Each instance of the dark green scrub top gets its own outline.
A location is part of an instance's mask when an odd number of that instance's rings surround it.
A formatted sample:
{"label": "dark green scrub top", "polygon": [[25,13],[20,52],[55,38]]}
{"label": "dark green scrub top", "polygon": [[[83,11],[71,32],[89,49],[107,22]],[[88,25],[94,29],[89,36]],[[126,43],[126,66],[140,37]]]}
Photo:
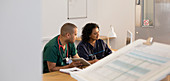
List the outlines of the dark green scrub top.
{"label": "dark green scrub top", "polygon": [[[68,43],[69,47],[68,45],[68,48],[66,43],[65,52],[63,51],[62,47],[60,47],[60,51],[59,52],[58,37],[59,35],[55,37],[48,42],[45,46],[43,52],[43,73],[45,73],[49,72],[47,64],[47,60],[48,61],[56,63],[56,66],[63,66],[67,65],[66,62],[67,61],[62,59],[65,59],[67,56],[67,49],[68,51],[68,59],[71,55],[72,56],[76,55],[77,51],[75,47],[74,43]],[[59,40],[59,42],[61,46],[61,42]],[[61,52],[61,56],[60,54]]]}

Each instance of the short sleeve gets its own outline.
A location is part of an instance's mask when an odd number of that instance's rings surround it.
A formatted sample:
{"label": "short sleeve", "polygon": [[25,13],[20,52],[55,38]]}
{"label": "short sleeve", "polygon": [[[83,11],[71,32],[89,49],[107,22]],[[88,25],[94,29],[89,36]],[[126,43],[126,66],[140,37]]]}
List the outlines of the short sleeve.
{"label": "short sleeve", "polygon": [[106,43],[104,44],[105,46],[105,56],[106,56],[112,53],[111,49],[110,49]]}
{"label": "short sleeve", "polygon": [[47,47],[45,51],[43,53],[43,59],[44,61],[48,61],[56,63],[58,58],[57,55],[57,51],[53,48],[55,47]]}
{"label": "short sleeve", "polygon": [[84,60],[89,60],[89,57],[86,51],[87,50],[84,46],[80,45],[78,45],[77,48],[78,55],[82,58],[86,59]]}

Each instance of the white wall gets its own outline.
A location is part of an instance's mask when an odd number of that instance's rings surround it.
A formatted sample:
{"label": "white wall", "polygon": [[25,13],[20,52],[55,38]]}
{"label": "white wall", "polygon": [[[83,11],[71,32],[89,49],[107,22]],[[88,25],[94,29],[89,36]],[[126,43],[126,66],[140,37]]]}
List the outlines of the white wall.
{"label": "white wall", "polygon": [[135,0],[99,0],[98,3],[98,20],[100,21],[98,21],[101,25],[101,30],[100,32],[105,35],[107,35],[106,31],[107,33],[111,24],[114,28],[117,35],[117,38],[116,39],[112,39],[110,40],[111,46],[114,49],[118,49],[124,46],[125,46],[126,42],[127,30],[129,30],[133,33],[133,37],[134,37],[135,27]]}
{"label": "white wall", "polygon": [[88,7],[87,8],[87,18],[79,19],[67,19],[67,0],[43,0],[42,17],[43,17],[42,22],[43,20],[42,36],[42,40],[43,46],[44,48],[44,46],[50,39],[59,34],[60,34],[60,29],[62,25],[66,22],[70,22],[75,24],[78,28],[78,36],[82,35],[81,34],[82,28],[87,22],[94,22],[98,23],[96,22],[97,20],[97,0],[88,0],[87,3]]}
{"label": "white wall", "polygon": [[87,23],[85,22],[96,22],[97,18],[97,5],[96,7],[97,3],[97,0],[88,0],[87,4],[88,4],[87,14],[87,18],[81,19],[69,19],[68,21],[67,16],[67,0],[43,0],[43,14],[42,12],[43,16],[43,38],[53,37],[59,34],[60,33],[60,29],[62,25],[66,22],[71,22],[75,24],[77,27],[78,25],[78,35],[82,34],[81,33],[81,31],[82,27]]}
{"label": "white wall", "polygon": [[[46,37],[48,41],[49,39],[49,38],[53,37],[58,34],[59,34],[60,27],[65,23],[63,22],[67,22],[67,21],[75,23],[78,27],[78,34],[80,37],[82,27],[88,22],[96,22],[100,27],[100,35],[107,35],[107,33],[110,27],[110,25],[113,25],[117,34],[118,37],[115,39],[109,41],[111,41],[111,45],[113,49],[118,49],[124,46],[125,47],[127,30],[130,30],[134,35],[134,29],[135,21],[134,23],[135,17],[134,19],[135,13],[135,0],[87,0],[88,9],[87,14],[87,18],[83,19],[77,19],[67,20],[67,0],[43,0],[43,35],[42,40],[46,40]],[[46,41],[42,41],[44,42]]]}
{"label": "white wall", "polygon": [[41,51],[40,53],[41,47],[41,38],[40,34],[41,24],[41,1],[39,0],[1,0],[0,3],[0,81],[41,81],[42,65],[42,61],[41,63],[42,58]]}

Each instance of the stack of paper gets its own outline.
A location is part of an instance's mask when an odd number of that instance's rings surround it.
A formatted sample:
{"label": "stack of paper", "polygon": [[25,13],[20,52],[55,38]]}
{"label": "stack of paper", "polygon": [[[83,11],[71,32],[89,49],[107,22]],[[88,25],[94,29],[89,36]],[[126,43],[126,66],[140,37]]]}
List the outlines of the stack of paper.
{"label": "stack of paper", "polygon": [[77,72],[83,70],[76,67],[73,68],[63,69],[58,70],[61,72],[68,73],[68,74],[72,72]]}
{"label": "stack of paper", "polygon": [[142,43],[146,41],[140,39],[128,45],[121,49],[106,57],[83,70],[79,72],[73,73],[71,73],[71,76],[79,81],[158,81],[163,79],[166,75],[170,73],[170,45],[168,45],[157,43],[154,42],[152,45],[145,45]]}

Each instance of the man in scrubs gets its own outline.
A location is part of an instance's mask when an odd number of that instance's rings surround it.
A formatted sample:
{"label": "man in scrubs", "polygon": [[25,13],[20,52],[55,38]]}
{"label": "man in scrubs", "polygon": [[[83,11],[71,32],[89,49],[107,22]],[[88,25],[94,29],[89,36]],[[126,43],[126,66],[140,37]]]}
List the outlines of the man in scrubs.
{"label": "man in scrubs", "polygon": [[93,23],[89,23],[85,25],[82,32],[82,40],[78,45],[77,47],[78,55],[83,58],[87,60],[91,63],[93,63],[100,59],[101,59],[108,55],[112,53],[112,52],[108,47],[107,45],[103,40],[99,39],[99,26],[97,24]]}
{"label": "man in scrubs", "polygon": [[43,52],[43,73],[51,72],[54,71],[58,71],[59,69],[70,68],[78,66],[82,65],[81,64],[79,61],[75,62],[70,62],[70,57],[75,58],[79,58],[78,53],[77,55],[77,51],[74,44],[75,40],[77,36],[77,27],[73,24],[69,23],[65,23],[61,28],[60,33],[60,35],[58,35],[49,41],[45,46]]}

